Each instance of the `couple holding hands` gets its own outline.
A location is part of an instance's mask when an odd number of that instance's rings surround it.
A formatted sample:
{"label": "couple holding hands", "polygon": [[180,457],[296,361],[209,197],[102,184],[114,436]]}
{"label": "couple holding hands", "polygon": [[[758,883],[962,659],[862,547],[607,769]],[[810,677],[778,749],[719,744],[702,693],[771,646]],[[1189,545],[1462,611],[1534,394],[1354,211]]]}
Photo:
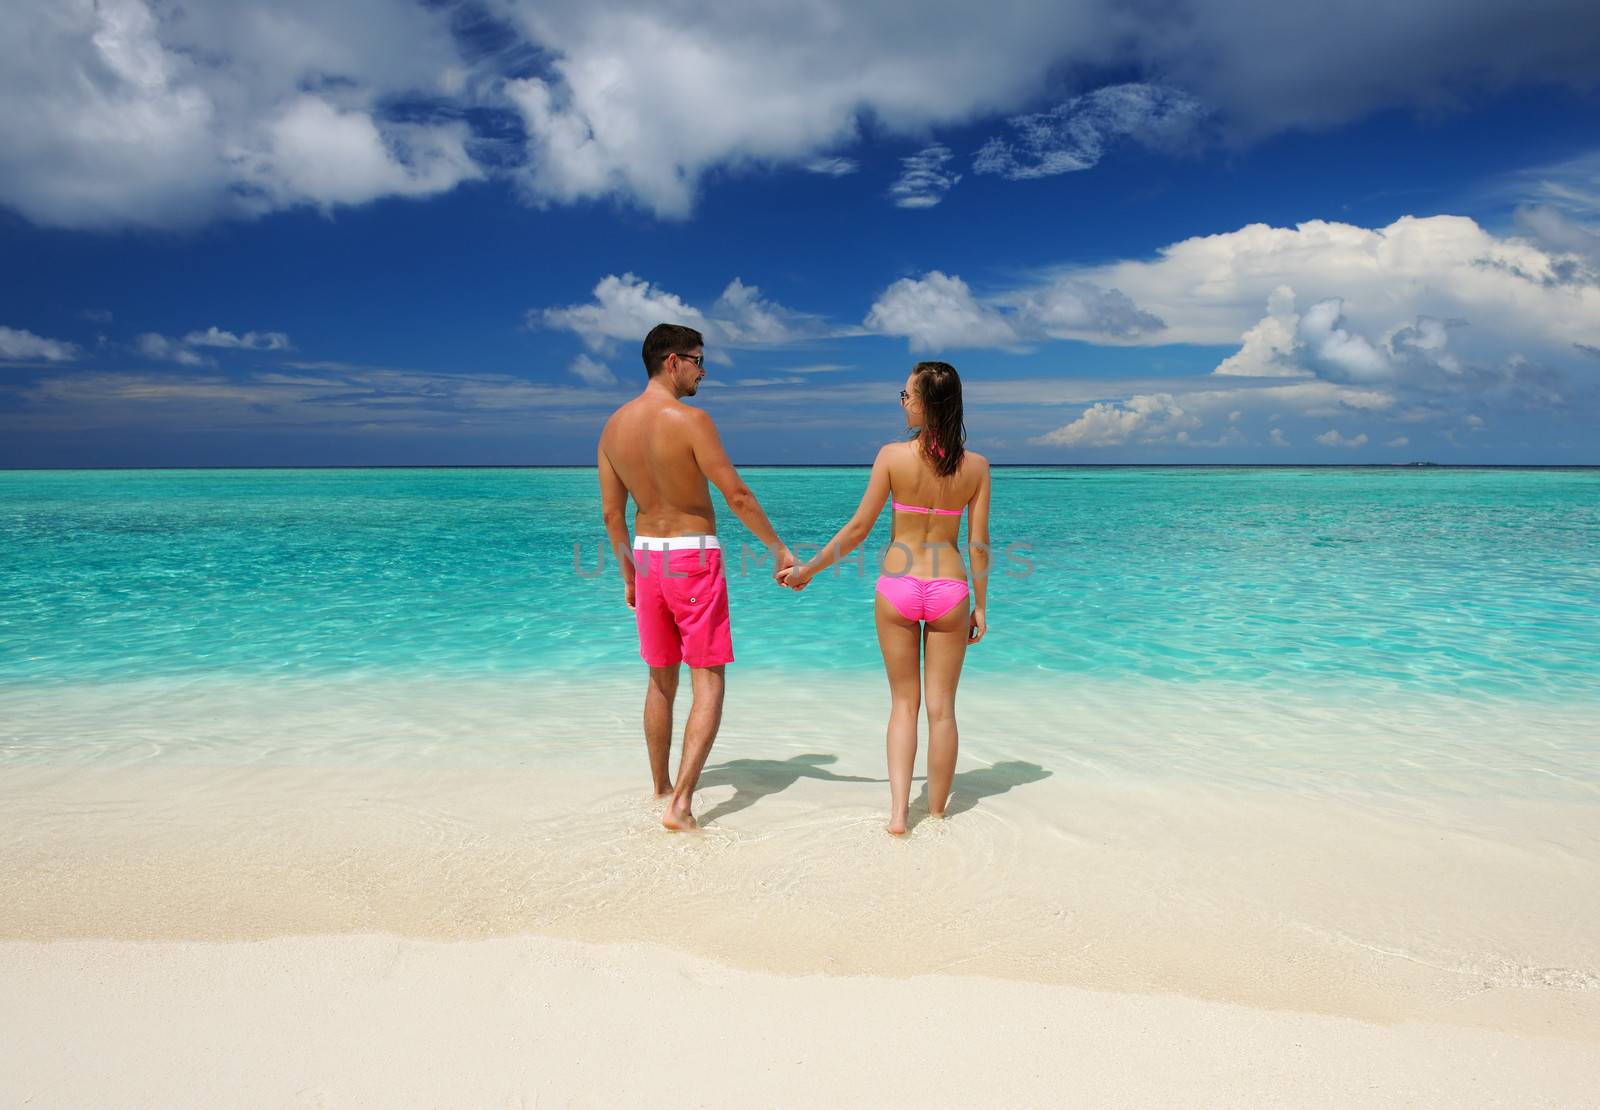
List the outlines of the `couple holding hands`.
{"label": "couple holding hands", "polygon": [[[959,748],[954,701],[967,646],[982,639],[989,566],[989,465],[985,458],[966,449],[960,380],[952,365],[924,361],[912,369],[899,396],[911,438],[887,444],[878,452],[861,502],[852,517],[809,563],[798,564],[735,469],[708,414],[684,403],[704,378],[703,337],[693,328],[661,323],[647,335],[642,351],[649,381],[642,393],[613,412],[601,435],[598,457],[603,519],[623,572],[626,600],[636,615],[641,654],[650,669],[643,722],[655,793],[669,800],[661,821],[669,830],[695,830],[692,796],[720,725],[727,663],[733,661],[726,581],[708,485],[716,485],[735,514],[776,556],[775,579],[796,591],[865,541],[887,501],[893,503],[893,535],[876,588],[875,622],[892,695],[886,745],[892,805],[887,831],[904,835],[918,738],[918,709],[927,708],[929,738],[927,780],[930,817],[944,816]],[[689,665],[693,697],[675,786],[668,773],[675,701],[682,662]],[[972,589],[958,540],[962,513],[967,513]],[[635,504],[634,537],[629,538],[626,508],[630,495]]]}

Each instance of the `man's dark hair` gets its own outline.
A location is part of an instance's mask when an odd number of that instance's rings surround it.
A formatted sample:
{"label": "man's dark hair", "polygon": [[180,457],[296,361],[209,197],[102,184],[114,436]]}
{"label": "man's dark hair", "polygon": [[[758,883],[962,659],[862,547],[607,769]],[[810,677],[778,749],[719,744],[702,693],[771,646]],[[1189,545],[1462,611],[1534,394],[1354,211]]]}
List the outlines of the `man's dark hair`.
{"label": "man's dark hair", "polygon": [[663,323],[655,326],[648,334],[643,342],[642,355],[648,377],[652,378],[660,372],[668,355],[687,355],[695,349],[703,346],[703,338],[700,332],[686,326]]}

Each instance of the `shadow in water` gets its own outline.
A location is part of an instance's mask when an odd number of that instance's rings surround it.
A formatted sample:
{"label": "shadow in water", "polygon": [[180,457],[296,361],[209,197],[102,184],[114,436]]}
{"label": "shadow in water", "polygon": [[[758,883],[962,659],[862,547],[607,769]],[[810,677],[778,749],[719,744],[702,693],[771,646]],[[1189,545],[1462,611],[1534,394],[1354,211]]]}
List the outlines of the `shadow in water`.
{"label": "shadow in water", "polygon": [[837,762],[838,757],[832,754],[810,753],[792,757],[788,760],[750,759],[733,760],[706,768],[697,785],[697,790],[732,784],[736,792],[732,797],[718,804],[698,819],[702,825],[748,808],[763,798],[780,792],[805,777],[824,781],[869,783],[887,781],[883,779],[841,775],[825,769],[823,765]]}
{"label": "shadow in water", "polygon": [[[986,768],[958,772],[953,776],[952,792],[946,810],[946,817],[954,817],[973,809],[981,800],[1003,794],[1016,787],[1040,781],[1053,773],[1039,765],[1024,761],[1013,760],[995,763]],[[913,825],[928,815],[928,789],[925,779],[921,792],[910,808]]]}

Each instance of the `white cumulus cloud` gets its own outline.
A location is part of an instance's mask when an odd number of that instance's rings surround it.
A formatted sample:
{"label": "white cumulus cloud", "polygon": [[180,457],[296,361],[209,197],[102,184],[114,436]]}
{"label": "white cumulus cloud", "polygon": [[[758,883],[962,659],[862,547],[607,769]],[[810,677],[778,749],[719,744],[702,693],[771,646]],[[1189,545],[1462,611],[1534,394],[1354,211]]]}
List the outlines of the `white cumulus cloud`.
{"label": "white cumulus cloud", "polygon": [[1500,346],[1600,343],[1600,286],[1562,282],[1561,257],[1523,239],[1495,236],[1467,217],[1444,215],[1421,218],[1406,216],[1380,229],[1316,220],[1290,228],[1253,224],[1237,230],[1186,239],[1161,248],[1155,257],[1066,270],[1068,274],[1104,288],[1117,288],[1167,323],[1164,332],[1136,337],[1141,342],[1239,343],[1241,335],[1261,322],[1261,308],[1281,286],[1288,286],[1305,305],[1339,298],[1347,332],[1371,337],[1421,316],[1470,320],[1478,334],[1504,341]]}
{"label": "white cumulus cloud", "polygon": [[1381,229],[1315,220],[1286,229],[1260,224],[1172,243],[1150,258],[1062,268],[1010,288],[975,293],[958,276],[939,271],[891,284],[868,315],[868,329],[908,337],[917,350],[943,346],[1012,347],[1055,337],[1113,345],[1198,344],[1237,347],[1217,368],[1219,375],[1320,377],[1345,382],[1401,381],[1428,390],[1503,389],[1550,402],[1565,395],[1559,384],[1560,368],[1585,350],[1600,350],[1600,282],[1571,280],[1570,259],[1518,236],[1496,236],[1465,216],[1404,217]]}
{"label": "white cumulus cloud", "polygon": [[1488,336],[1474,358],[1452,346],[1452,333],[1472,334],[1468,321],[1423,315],[1393,325],[1370,338],[1354,330],[1346,318],[1343,299],[1336,297],[1316,302],[1303,313],[1295,312],[1295,292],[1288,286],[1278,286],[1268,300],[1268,315],[1244,334],[1240,350],[1220,363],[1214,374],[1240,376],[1312,376],[1333,382],[1386,386],[1426,400],[1488,400],[1528,408],[1559,406],[1569,398],[1572,375],[1504,347],[1504,337]]}
{"label": "white cumulus cloud", "polygon": [[136,0],[16,0],[0,16],[0,200],[36,223],[75,228],[195,225],[220,216],[250,215],[294,205],[358,204],[385,195],[427,195],[480,174],[463,152],[464,124],[419,124],[385,121],[376,109],[383,96],[434,90],[454,59],[445,12],[387,0],[352,0],[331,6],[308,1],[157,6]]}
{"label": "white cumulus cloud", "polygon": [[1342,299],[1332,298],[1312,305],[1301,320],[1299,331],[1305,345],[1307,357],[1325,369],[1324,376],[1332,380],[1356,382],[1380,381],[1390,376],[1392,367],[1379,349],[1361,336],[1350,332],[1343,326]]}
{"label": "white cumulus cloud", "polygon": [[[593,352],[608,352],[619,342],[641,343],[649,330],[659,323],[676,323],[700,330],[709,346],[752,347],[779,345],[822,333],[823,325],[818,317],[794,311],[763,297],[758,287],[744,284],[738,276],[730,281],[708,312],[699,310],[676,295],[630,273],[605,276],[595,287],[590,303],[529,311],[528,323],[576,333]],[[714,360],[727,357],[713,348],[706,356]]]}
{"label": "white cumulus cloud", "polygon": [[1193,448],[1211,448],[1246,445],[1252,429],[1266,427],[1267,446],[1290,447],[1288,436],[1278,424],[1280,419],[1319,420],[1382,417],[1393,412],[1398,400],[1391,390],[1353,386],[1318,380],[1292,381],[1280,384],[1242,377],[1222,386],[1208,376],[1198,379],[1177,379],[1165,390],[1145,392],[1133,386],[1122,399],[1107,398],[1091,403],[1073,421],[1029,441],[1037,445],[1079,448],[1119,446],[1125,444]]}
{"label": "white cumulus cloud", "polygon": [[1023,334],[1034,338],[1079,339],[1103,342],[1159,334],[1166,326],[1161,318],[1141,308],[1123,292],[1114,288],[1104,288],[1076,277],[1062,276],[1044,285],[999,295],[994,299],[1013,314],[1015,327]]}
{"label": "white cumulus cloud", "polygon": [[1171,436],[1177,442],[1186,441],[1190,430],[1201,426],[1199,418],[1185,411],[1171,394],[1135,395],[1122,402],[1097,402],[1084,411],[1077,419],[1064,426],[1033,440],[1035,444],[1074,447],[1097,447],[1121,445],[1131,440],[1152,441]]}
{"label": "white cumulus cloud", "polygon": [[607,350],[617,340],[635,340],[641,343],[651,328],[662,322],[685,325],[706,332],[708,324],[705,317],[678,297],[630,273],[606,276],[596,285],[592,303],[538,310],[529,314],[529,322],[541,321],[545,327],[574,331],[593,351]]}
{"label": "white cumulus cloud", "polygon": [[963,280],[934,270],[921,279],[904,278],[893,283],[879,296],[866,317],[865,325],[870,331],[908,338],[912,350],[933,350],[959,347],[1010,346],[1020,341],[1016,330],[998,309],[979,303]]}
{"label": "white cumulus cloud", "polygon": [[1078,338],[1103,341],[1160,330],[1163,321],[1141,309],[1117,289],[1102,289],[1069,276],[1037,287],[1011,291],[980,300],[960,277],[934,270],[921,278],[904,278],[893,283],[874,301],[864,325],[871,332],[907,338],[912,350],[970,347],[1007,347],[1050,338]]}
{"label": "white cumulus cloud", "polygon": [[1269,296],[1266,317],[1244,333],[1240,350],[1220,363],[1213,373],[1243,376],[1264,376],[1307,375],[1311,372],[1297,365],[1298,333],[1300,318],[1295,309],[1294,289],[1286,285],[1279,285]]}
{"label": "white cumulus cloud", "polygon": [[709,315],[713,333],[721,343],[738,346],[755,346],[783,344],[816,332],[820,326],[815,317],[805,316],[761,296],[760,289],[735,276],[712,306]]}
{"label": "white cumulus cloud", "polygon": [[384,196],[424,196],[441,193],[482,174],[465,150],[469,132],[464,123],[434,124],[389,123],[382,128],[365,109],[341,109],[318,96],[300,95],[263,123],[254,141],[227,150],[232,176],[248,198],[246,206],[268,210],[303,204],[328,209],[341,204],[358,204]]}
{"label": "white cumulus cloud", "polygon": [[22,361],[39,361],[56,362],[69,361],[78,356],[78,347],[73,343],[39,336],[27,330],[0,326],[0,358]]}

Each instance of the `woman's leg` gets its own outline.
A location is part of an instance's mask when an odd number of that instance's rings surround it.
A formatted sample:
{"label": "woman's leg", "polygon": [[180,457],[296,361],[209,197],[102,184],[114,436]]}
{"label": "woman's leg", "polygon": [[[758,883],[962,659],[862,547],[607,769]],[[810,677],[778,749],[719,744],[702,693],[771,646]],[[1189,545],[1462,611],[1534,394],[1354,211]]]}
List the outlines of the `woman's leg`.
{"label": "woman's leg", "polygon": [[920,695],[920,623],[906,619],[881,593],[875,596],[877,630],[891,693],[891,708],[887,732],[887,752],[891,797],[891,814],[887,828],[890,833],[900,835],[906,832],[910,787],[916,757]]}
{"label": "woman's leg", "polygon": [[970,602],[968,598],[937,619],[925,623],[924,692],[928,720],[929,740],[927,783],[930,816],[942,817],[950,794],[958,751],[958,730],[955,715],[956,692],[968,643]]}

